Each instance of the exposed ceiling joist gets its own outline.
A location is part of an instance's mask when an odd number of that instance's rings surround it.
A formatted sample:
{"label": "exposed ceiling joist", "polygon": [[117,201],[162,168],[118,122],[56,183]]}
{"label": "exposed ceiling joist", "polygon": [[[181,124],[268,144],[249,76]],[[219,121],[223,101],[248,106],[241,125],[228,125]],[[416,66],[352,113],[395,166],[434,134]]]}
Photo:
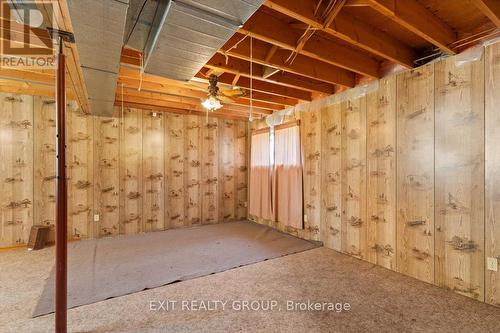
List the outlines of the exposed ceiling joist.
{"label": "exposed ceiling joist", "polygon": [[[196,110],[198,109],[187,109],[180,107],[174,107],[170,106],[162,105],[162,103],[156,103],[152,104],[145,102],[146,103],[139,102],[127,101],[123,103],[123,107],[142,109],[163,112],[173,113],[187,115],[191,115],[206,116],[206,111]],[[226,111],[217,111],[208,113],[208,117],[212,117],[244,121],[248,121],[248,115],[243,116],[241,115],[228,114]],[[115,106],[121,106],[121,103],[115,103]]]}
{"label": "exposed ceiling joist", "polygon": [[496,0],[472,0],[473,3],[494,23],[496,27],[500,27],[500,1]]}
{"label": "exposed ceiling joist", "polygon": [[[364,75],[375,78],[379,78],[379,63],[374,59],[352,48],[347,47],[313,34],[302,47],[299,53],[314,59],[322,61]],[[242,33],[291,51],[295,51],[299,35],[288,24],[262,11],[258,11],[248,20],[240,31]]]}
{"label": "exposed ceiling joist", "polygon": [[449,54],[455,54],[454,50],[448,46],[456,40],[456,33],[442,21],[430,12],[421,4],[414,0],[396,1],[398,0],[370,0],[370,3],[375,10],[388,17],[402,26],[426,40]]}
{"label": "exposed ceiling joist", "polygon": [[[253,90],[279,96],[288,97],[296,99],[303,101],[311,101],[312,99],[311,92],[299,89],[271,83],[265,81],[257,80],[253,80],[252,86]],[[247,77],[240,74],[224,73],[219,76],[219,82],[225,84],[234,86],[236,85],[243,88],[250,89],[250,79]],[[204,78],[203,72],[208,69],[204,69],[195,77],[202,79]]]}
{"label": "exposed ceiling joist", "polygon": [[[327,94],[333,94],[335,91],[335,86],[331,84],[326,83],[312,79],[305,78],[291,73],[278,73],[267,79],[262,79],[263,70],[263,66],[259,64],[254,64],[253,69],[253,75],[254,79],[282,85],[293,88],[297,88],[306,90],[310,92],[319,92]],[[247,77],[250,77],[250,64],[248,61],[232,57],[225,58],[222,54],[216,54],[206,65],[207,68],[217,68],[229,73],[236,74]]]}
{"label": "exposed ceiling joist", "polygon": [[[195,97],[182,96],[178,96],[160,93],[144,91],[138,91],[134,89],[124,89],[123,96],[120,90],[116,95],[116,101],[121,102],[121,100],[127,101],[142,99],[145,101],[161,101],[170,103],[170,105],[176,104],[179,106],[190,109],[205,110],[200,104],[200,99]],[[243,115],[248,114],[248,107],[244,107],[230,104],[224,104],[222,110],[226,110],[234,113]],[[254,108],[254,114],[271,114],[274,110]]]}
{"label": "exposed ceiling joist", "polygon": [[[140,86],[142,90],[174,95],[194,97],[204,100],[207,96],[207,89],[208,83],[205,82],[206,78],[202,75],[199,76],[198,82],[194,81],[186,82],[160,77],[148,74],[143,74],[142,79],[139,70],[122,67],[120,70],[119,81],[119,85],[123,84],[124,87],[133,88],[138,90]],[[254,101],[253,106],[256,108],[270,109],[277,110],[282,109],[286,106],[291,106],[296,105],[299,101],[297,97],[292,97],[269,94],[264,88],[262,91],[254,91],[253,96]],[[249,106],[250,104],[248,98],[249,92],[244,90],[248,96],[234,97],[230,100],[224,101],[224,104],[231,104]],[[243,79],[242,83],[246,85],[247,81]],[[231,88],[231,86],[225,86],[220,88]],[[244,87],[242,84],[240,87]]]}
{"label": "exposed ceiling joist", "polygon": [[[341,85],[347,87],[355,87],[355,77],[354,73],[339,67],[298,54],[297,56],[292,59],[289,51],[281,49],[277,50],[267,62],[266,57],[272,45],[258,40],[253,40],[253,61],[259,64],[276,68],[287,72],[322,81],[328,83]],[[235,34],[220,51],[224,54],[245,60],[250,61],[250,37],[240,41],[245,36],[240,34]],[[231,47],[239,42],[236,48]],[[259,76],[263,76],[263,71]]]}
{"label": "exposed ceiling joist", "polygon": [[289,0],[267,0],[265,3],[266,6],[311,26],[316,29],[320,29],[331,35],[350,43],[379,56],[408,68],[413,67],[416,56],[414,50],[407,45],[397,40],[384,32],[356,19],[341,11],[335,18],[330,26],[326,26],[315,16],[314,11],[317,4],[315,0],[288,1]]}

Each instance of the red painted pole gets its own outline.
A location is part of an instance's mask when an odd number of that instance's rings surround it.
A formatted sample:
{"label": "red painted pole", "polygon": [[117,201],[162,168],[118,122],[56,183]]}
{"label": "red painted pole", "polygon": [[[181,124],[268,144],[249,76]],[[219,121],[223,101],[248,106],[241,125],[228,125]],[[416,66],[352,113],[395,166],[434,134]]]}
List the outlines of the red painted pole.
{"label": "red painted pole", "polygon": [[57,119],[56,123],[57,139],[57,179],[56,202],[56,277],[55,300],[55,332],[60,333],[66,333],[67,329],[67,186],[66,163],[66,137],[65,120],[66,98],[65,64],[64,45],[63,38],[59,38],[60,47],[57,58],[56,93]]}

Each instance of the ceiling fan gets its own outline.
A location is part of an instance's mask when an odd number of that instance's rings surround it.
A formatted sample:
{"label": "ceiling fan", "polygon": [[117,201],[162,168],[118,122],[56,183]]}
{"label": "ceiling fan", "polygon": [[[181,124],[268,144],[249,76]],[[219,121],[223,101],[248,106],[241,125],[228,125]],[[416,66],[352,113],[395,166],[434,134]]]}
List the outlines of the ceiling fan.
{"label": "ceiling fan", "polygon": [[229,88],[220,88],[218,85],[218,75],[213,73],[209,75],[208,98],[202,101],[203,107],[209,111],[214,111],[221,108],[223,102],[228,103],[234,102],[235,98],[246,96],[247,92],[241,88],[236,86],[233,86]]}

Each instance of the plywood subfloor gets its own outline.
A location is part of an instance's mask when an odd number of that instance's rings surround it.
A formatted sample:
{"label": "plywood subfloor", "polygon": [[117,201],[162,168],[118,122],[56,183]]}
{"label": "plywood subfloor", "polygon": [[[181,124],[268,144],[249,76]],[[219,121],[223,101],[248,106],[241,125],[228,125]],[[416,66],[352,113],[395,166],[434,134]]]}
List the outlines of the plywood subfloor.
{"label": "plywood subfloor", "polygon": [[[68,310],[69,332],[221,332],[237,331],[250,332],[384,332],[494,332],[500,319],[500,309],[436,287],[417,280],[325,248],[319,248],[211,275]],[[53,332],[54,315],[49,315],[31,319],[31,313],[43,285],[42,281],[48,276],[53,260],[53,248],[31,253],[20,250],[0,253],[0,284],[2,288],[0,295],[0,332]],[[149,301],[166,300],[278,300],[281,304],[287,300],[349,302],[353,308],[348,312],[342,313],[309,312],[197,311],[154,312],[149,310]]]}

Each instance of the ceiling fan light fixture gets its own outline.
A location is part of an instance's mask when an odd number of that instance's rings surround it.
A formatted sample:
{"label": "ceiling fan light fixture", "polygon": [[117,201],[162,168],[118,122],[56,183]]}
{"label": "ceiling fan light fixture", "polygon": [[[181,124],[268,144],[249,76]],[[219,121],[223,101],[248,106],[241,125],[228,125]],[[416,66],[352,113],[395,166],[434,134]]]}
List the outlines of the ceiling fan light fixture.
{"label": "ceiling fan light fixture", "polygon": [[202,102],[202,106],[206,109],[211,112],[215,111],[219,109],[223,106],[218,98],[212,95],[209,96],[209,97]]}

